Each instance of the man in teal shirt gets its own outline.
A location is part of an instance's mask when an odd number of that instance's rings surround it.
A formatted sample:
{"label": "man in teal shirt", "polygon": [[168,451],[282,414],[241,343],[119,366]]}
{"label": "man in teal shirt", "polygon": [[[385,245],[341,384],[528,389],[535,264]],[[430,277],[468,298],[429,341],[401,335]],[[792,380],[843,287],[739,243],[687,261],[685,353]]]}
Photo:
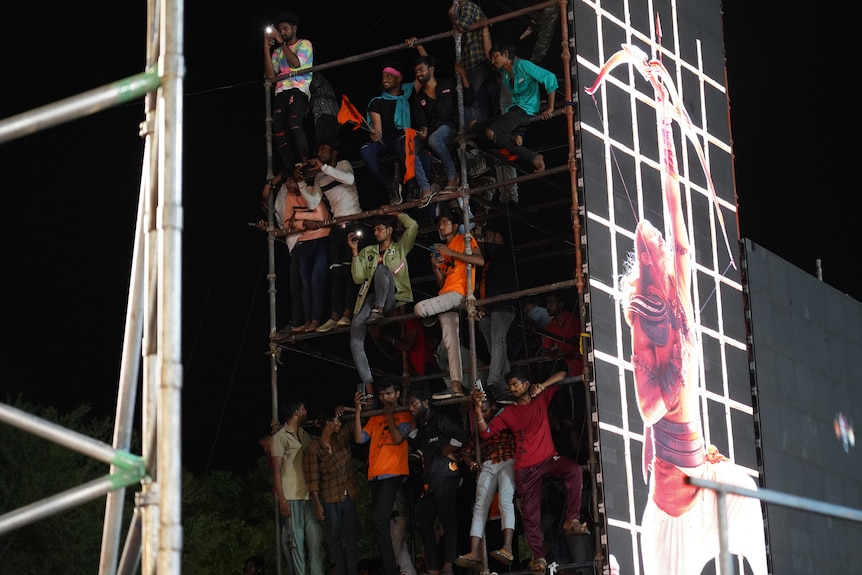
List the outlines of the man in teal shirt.
{"label": "man in teal shirt", "polygon": [[[553,117],[555,102],[555,94],[559,84],[554,74],[530,61],[515,56],[511,45],[503,43],[494,43],[489,52],[492,64],[501,72],[503,84],[510,90],[512,95],[511,102],[499,117],[490,119],[488,123],[478,124],[476,129],[494,144],[509,151],[520,159],[532,164],[537,172],[545,169],[544,159],[542,155],[517,143],[513,136],[514,132],[539,113],[544,121]],[[541,86],[547,94],[547,105],[541,110]]]}

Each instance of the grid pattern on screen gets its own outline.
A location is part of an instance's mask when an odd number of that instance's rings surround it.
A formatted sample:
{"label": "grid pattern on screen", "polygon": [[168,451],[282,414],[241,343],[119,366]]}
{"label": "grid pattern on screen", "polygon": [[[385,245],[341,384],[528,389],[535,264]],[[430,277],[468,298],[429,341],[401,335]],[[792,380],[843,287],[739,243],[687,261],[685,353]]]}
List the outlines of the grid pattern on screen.
{"label": "grid pattern on screen", "polygon": [[[592,420],[598,424],[602,492],[600,508],[606,516],[609,550],[617,556],[627,573],[641,573],[638,545],[639,520],[648,494],[641,469],[644,429],[635,396],[631,361],[631,334],[621,307],[618,284],[631,253],[638,220],[647,219],[661,231],[667,220],[663,207],[659,140],[668,128],[657,123],[657,90],[630,64],[619,65],[607,74],[594,96],[584,92],[596,79],[602,66],[626,44],[634,45],[665,67],[691,124],[690,135],[700,143],[702,157],[677,120],[670,126],[692,259],[691,288],[699,356],[696,362],[704,440],[757,477],[750,389],[747,379],[747,355],[737,247],[736,207],[722,54],[706,53],[722,47],[720,42],[699,37],[718,34],[711,18],[686,13],[674,2],[620,2],[605,6],[600,2],[576,2],[574,7],[579,113],[579,137],[582,166],[579,183],[586,210],[586,253],[589,275],[588,331],[593,335],[593,389],[597,407]],[[721,14],[718,1],[704,12]]]}

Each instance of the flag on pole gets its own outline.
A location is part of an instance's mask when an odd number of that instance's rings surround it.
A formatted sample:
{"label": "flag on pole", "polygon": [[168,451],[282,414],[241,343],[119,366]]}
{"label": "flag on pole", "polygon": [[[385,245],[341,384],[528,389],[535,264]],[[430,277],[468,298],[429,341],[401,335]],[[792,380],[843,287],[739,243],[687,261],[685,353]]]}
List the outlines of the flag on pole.
{"label": "flag on pole", "polygon": [[411,179],[415,177],[415,148],[414,141],[416,133],[416,130],[411,128],[405,128],[405,171],[402,183],[406,184]]}
{"label": "flag on pole", "polygon": [[342,102],[337,117],[337,121],[342,125],[349,122],[354,124],[354,130],[364,127],[370,131],[366,121],[353,104],[349,100],[346,95],[342,94]]}

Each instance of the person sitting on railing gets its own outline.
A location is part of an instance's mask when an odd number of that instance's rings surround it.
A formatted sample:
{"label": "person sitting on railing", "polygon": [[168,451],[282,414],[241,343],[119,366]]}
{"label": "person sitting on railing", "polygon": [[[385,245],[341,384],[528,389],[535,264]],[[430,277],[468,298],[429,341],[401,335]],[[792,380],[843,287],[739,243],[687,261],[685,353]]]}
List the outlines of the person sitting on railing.
{"label": "person sitting on railing", "polygon": [[387,190],[390,204],[394,206],[402,203],[401,183],[385,171],[382,165],[382,159],[393,156],[406,162],[406,141],[405,128],[411,128],[411,120],[409,98],[413,91],[413,82],[402,83],[403,75],[400,62],[384,62],[381,79],[383,92],[369,102],[367,111],[368,123],[371,127],[370,140],[360,148],[360,154],[368,169]]}
{"label": "person sitting on railing", "polygon": [[[510,88],[512,96],[511,101],[501,116],[478,123],[472,128],[475,133],[483,134],[492,143],[507,150],[519,159],[531,164],[536,171],[543,171],[545,167],[543,155],[523,146],[517,142],[513,135],[517,129],[539,114],[543,120],[548,120],[553,116],[555,104],[555,92],[559,86],[556,76],[549,71],[527,60],[517,57],[512,46],[508,43],[494,42],[490,50],[490,57],[493,64],[501,73],[504,86]],[[540,87],[547,93],[547,104],[541,110]]]}
{"label": "person sitting on railing", "polygon": [[[459,108],[457,82],[455,76],[436,77],[436,61],[421,44],[415,44],[416,38],[409,38],[407,44],[416,48],[420,55],[414,62],[414,71],[416,83],[415,91],[410,99],[413,126],[417,130],[415,151],[417,155],[424,152],[427,147],[440,162],[447,181],[445,191],[454,191],[460,182],[454,156],[448,144],[458,132],[459,122]],[[426,172],[424,163],[420,162],[416,164],[416,179],[422,194],[420,198],[423,207],[429,203],[435,192],[429,184],[433,177],[430,171]],[[455,62],[455,73],[461,78],[464,107],[472,104],[474,96],[465,67],[459,62]]]}

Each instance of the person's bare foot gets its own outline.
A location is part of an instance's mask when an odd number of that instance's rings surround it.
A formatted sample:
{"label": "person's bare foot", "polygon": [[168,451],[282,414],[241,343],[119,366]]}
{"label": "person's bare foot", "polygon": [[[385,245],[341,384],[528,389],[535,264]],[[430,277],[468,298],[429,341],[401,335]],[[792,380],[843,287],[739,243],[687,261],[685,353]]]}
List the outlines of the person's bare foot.
{"label": "person's bare foot", "polygon": [[536,172],[544,171],[545,167],[543,156],[542,154],[537,154],[537,155],[532,162]]}
{"label": "person's bare foot", "polygon": [[311,321],[305,325],[305,331],[308,332],[312,332],[316,330],[319,326],[320,325],[318,321],[317,320],[313,320]]}

